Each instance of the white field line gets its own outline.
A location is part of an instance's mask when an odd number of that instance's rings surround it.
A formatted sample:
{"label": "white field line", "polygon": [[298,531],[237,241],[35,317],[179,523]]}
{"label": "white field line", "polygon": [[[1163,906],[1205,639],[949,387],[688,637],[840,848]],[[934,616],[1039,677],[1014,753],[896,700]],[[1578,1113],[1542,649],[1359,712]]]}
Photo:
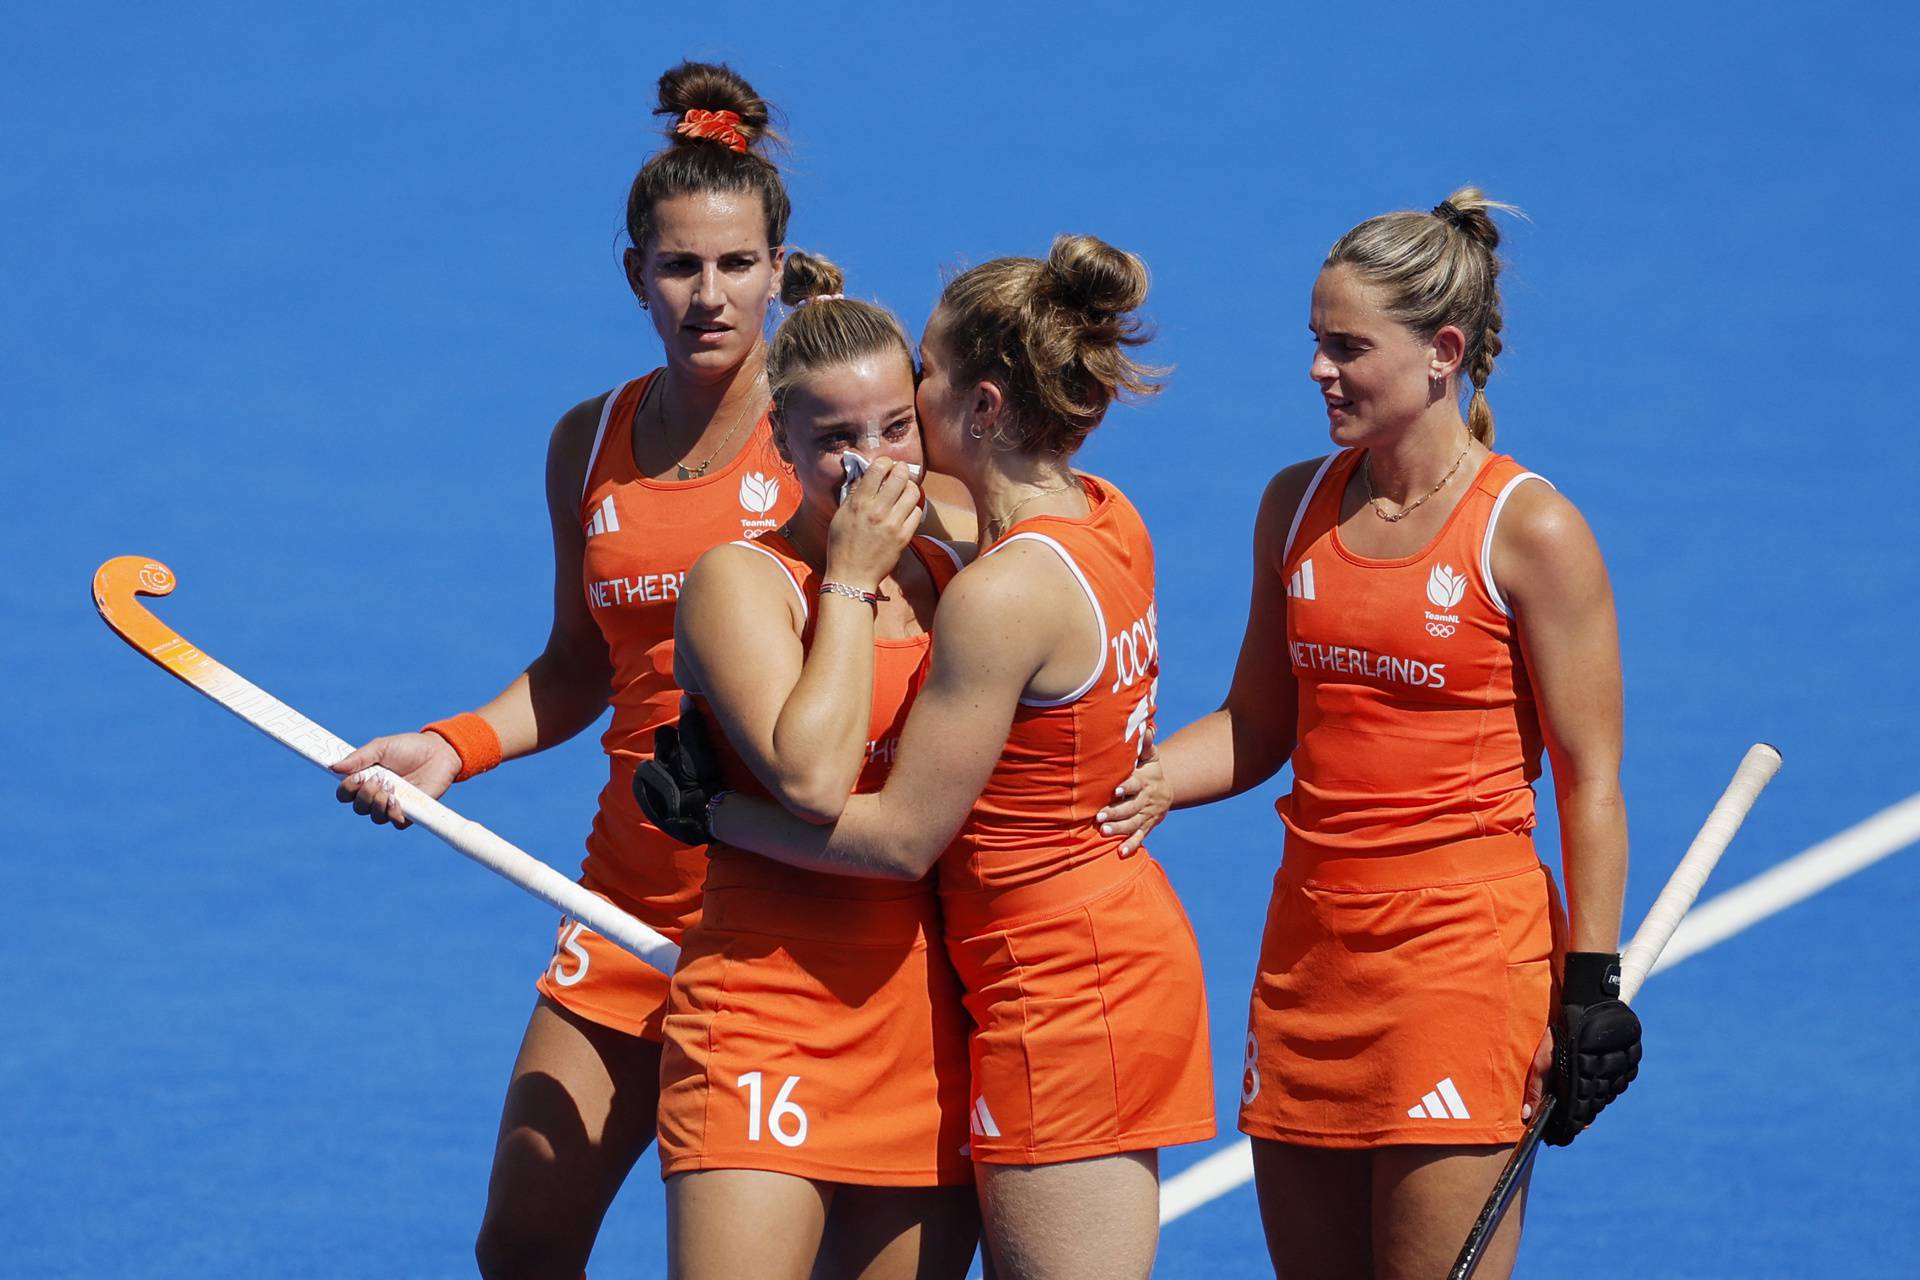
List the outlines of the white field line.
{"label": "white field line", "polygon": [[[1734,935],[1920,840],[1920,794],[1916,794],[1780,863],[1748,881],[1691,909],[1650,971],[1655,974]],[[1253,1175],[1250,1141],[1242,1137],[1231,1146],[1212,1153],[1162,1184],[1160,1218],[1164,1225],[1250,1181]]]}

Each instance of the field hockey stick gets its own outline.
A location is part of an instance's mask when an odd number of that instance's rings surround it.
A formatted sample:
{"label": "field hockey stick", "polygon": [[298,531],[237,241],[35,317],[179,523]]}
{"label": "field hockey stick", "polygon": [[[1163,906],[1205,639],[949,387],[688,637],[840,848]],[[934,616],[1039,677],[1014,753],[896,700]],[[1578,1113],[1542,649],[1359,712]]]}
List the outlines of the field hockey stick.
{"label": "field hockey stick", "polygon": [[[142,556],[119,556],[101,565],[93,579],[94,603],[107,624],[137,651],[275,740],[331,774],[331,766],[353,752],[348,743],[188,643],[138,601],[137,596],[164,596],[173,592],[177,579],[165,565]],[[485,827],[462,816],[383,767],[376,766],[352,776],[377,781],[397,796],[407,818],[432,832],[452,848],[584,924],[660,970],[671,975],[680,953],[677,946],[647,925],[595,895]]]}
{"label": "field hockey stick", "polygon": [[[1622,954],[1619,999],[1630,1004],[1764,788],[1778,771],[1782,759],[1776,748],[1764,743],[1750,747],[1730,782]],[[1548,1093],[1503,1169],[1449,1273],[1449,1280],[1465,1280],[1473,1274],[1486,1246],[1521,1184],[1523,1175],[1536,1154],[1558,1100]]]}

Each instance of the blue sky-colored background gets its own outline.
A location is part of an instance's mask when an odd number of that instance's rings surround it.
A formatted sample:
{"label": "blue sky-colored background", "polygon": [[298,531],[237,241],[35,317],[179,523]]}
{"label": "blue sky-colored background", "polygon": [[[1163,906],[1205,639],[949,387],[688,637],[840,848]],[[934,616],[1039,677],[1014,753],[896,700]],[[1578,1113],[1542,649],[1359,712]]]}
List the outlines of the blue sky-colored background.
{"label": "blue sky-colored background", "polygon": [[[1325,246],[1360,217],[1434,203],[1468,179],[1531,213],[1508,231],[1507,348],[1491,390],[1502,443],[1582,505],[1608,554],[1623,617],[1636,920],[1747,743],[1777,741],[1788,767],[1716,877],[1726,887],[1916,790],[1915,296],[1916,16],[1907,5],[1238,7],[1201,5],[752,6],[12,6],[0,44],[0,408],[4,618],[16,677],[0,697],[9,768],[0,782],[0,958],[11,995],[0,1051],[0,1275],[464,1275],[503,1086],[551,933],[552,914],[438,847],[349,822],[320,776],[130,654],[93,616],[86,581],[114,553],[158,555],[183,581],[161,611],[189,638],[350,739],[409,726],[483,700],[540,645],[550,569],[539,472],[548,426],[565,407],[653,364],[657,351],[617,269],[625,186],[658,137],[647,114],[657,73],[684,55],[729,59],[788,115],[794,243],[827,252],[917,328],[948,269],[1091,230],[1149,260],[1167,394],[1110,418],[1084,456],[1139,501],[1160,546],[1164,725],[1207,710],[1225,686],[1244,613],[1250,516],[1266,476],[1325,442],[1307,369],[1306,294]],[[1910,985],[1920,870],[1903,854],[1657,978],[1644,997],[1649,1067],[1617,1114],[1542,1166],[1524,1259],[1534,1274],[1569,1275],[1602,1251],[1633,1274],[1900,1275],[1917,1243],[1907,1191],[1920,1171],[1898,1118],[1919,1086]],[[1269,789],[1174,821],[1156,842],[1204,939],[1223,1109],[1235,1094],[1244,1004],[1277,837]],[[461,808],[560,866],[575,862],[601,772],[591,737],[460,788]],[[1251,1190],[1240,1189],[1168,1228],[1161,1275],[1258,1276],[1264,1266]],[[658,1271],[661,1197],[649,1155],[607,1226],[596,1275]]]}

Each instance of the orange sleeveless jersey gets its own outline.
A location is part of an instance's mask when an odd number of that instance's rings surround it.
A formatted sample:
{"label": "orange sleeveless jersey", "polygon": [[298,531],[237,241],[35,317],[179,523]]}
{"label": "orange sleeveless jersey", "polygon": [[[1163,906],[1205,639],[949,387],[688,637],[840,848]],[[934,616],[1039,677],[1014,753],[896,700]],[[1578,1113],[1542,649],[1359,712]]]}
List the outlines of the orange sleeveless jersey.
{"label": "orange sleeveless jersey", "polygon": [[1000,1164],[1043,1164],[1202,1140],[1214,1133],[1204,985],[1196,940],[1163,871],[1144,850],[1122,860],[1119,837],[1102,836],[1093,818],[1135,766],[1142,736],[1153,725],[1158,666],[1152,542],[1138,513],[1120,492],[1102,479],[1080,476],[1092,510],[1084,519],[1044,516],[1023,520],[982,555],[1022,540],[1040,542],[1061,558],[1094,608],[1105,643],[1098,662],[1078,691],[1051,701],[1021,700],[996,769],[938,868],[947,941],[973,1017],[971,1149],[974,1160]]}
{"label": "orange sleeveless jersey", "polygon": [[[967,1023],[957,979],[943,949],[932,880],[911,883],[860,879],[802,870],[718,842],[710,847],[703,916],[687,933],[665,1020],[659,1136],[663,1176],[705,1169],[753,1168],[860,1185],[946,1185],[971,1183],[967,1143]],[[877,641],[867,756],[854,790],[871,794],[884,786],[911,703],[924,678],[931,636]],[[780,565],[799,596],[807,623],[802,642],[811,644],[820,577],[777,533],[750,544]],[[951,547],[920,537],[913,548],[940,591],[961,566]],[[724,739],[714,738],[726,785],[750,795],[768,791]]]}
{"label": "orange sleeveless jersey", "polygon": [[[874,682],[867,757],[854,787],[855,795],[881,791],[897,754],[899,738],[914,697],[924,681],[931,634],[904,639],[876,639]],[[931,894],[934,886],[925,881],[907,883],[836,875],[792,867],[721,842],[709,847],[705,892],[735,889],[797,893],[816,898],[847,899],[879,899]],[[771,534],[747,544],[780,565],[793,585],[807,620],[802,644],[811,647],[821,574],[806,563],[780,534]],[[939,540],[923,536],[914,538],[912,547],[940,593],[961,567],[954,549]],[[716,729],[713,740],[725,787],[747,794],[767,797],[768,791]],[[712,726],[711,713],[702,692],[690,695]]]}
{"label": "orange sleeveless jersey", "polygon": [[1081,475],[1092,511],[1084,521],[1047,515],[1023,520],[982,554],[982,558],[1018,541],[1036,541],[1059,553],[1093,604],[1106,645],[1096,668],[1074,694],[1050,701],[1022,699],[997,766],[954,842],[939,863],[942,893],[954,896],[1031,884],[1116,850],[1123,838],[1101,835],[1093,818],[1134,768],[1143,734],[1153,726],[1159,671],[1152,543],[1137,511],[1119,491],[1103,480]]}
{"label": "orange sleeveless jersey", "polygon": [[1500,512],[1516,486],[1532,476],[1504,455],[1488,459],[1437,535],[1417,554],[1387,561],[1360,557],[1343,546],[1338,529],[1343,494],[1364,453],[1349,450],[1323,462],[1294,517],[1282,563],[1288,598],[1288,647],[1300,694],[1294,788],[1276,806],[1287,828],[1286,853],[1275,880],[1251,1002],[1239,1126],[1251,1136],[1309,1146],[1367,1148],[1390,1144],[1503,1144],[1518,1138],[1529,1063],[1553,1008],[1552,956],[1561,944],[1557,892],[1530,841],[1542,738],[1511,618],[1491,574],[1491,547]]}
{"label": "orange sleeveless jersey", "polygon": [[1288,598],[1287,642],[1300,693],[1293,789],[1276,803],[1292,848],[1324,857],[1409,853],[1479,838],[1524,835],[1536,824],[1532,783],[1541,773],[1542,734],[1510,614],[1491,576],[1491,547],[1499,513],[1516,486],[1533,476],[1504,454],[1487,460],[1439,533],[1423,550],[1402,559],[1376,560],[1356,556],[1343,545],[1338,530],[1342,495],[1364,451],[1346,450],[1322,463],[1294,519],[1283,562]]}
{"label": "orange sleeveless jersey", "polygon": [[[632,452],[633,423],[658,370],[623,385],[606,397],[578,512],[585,535],[581,588],[610,654],[612,720],[601,741],[609,757],[609,774],[586,846],[582,883],[676,940],[699,911],[705,851],[685,848],[648,824],[631,793],[632,771],[651,754],[653,730],[677,719],[679,695],[672,673],[674,610],[687,568],[710,547],[778,527],[798,508],[798,485],[774,449],[764,413],[738,456],[700,479],[661,482],[640,473]],[[540,991],[595,1022],[656,1039],[667,979],[575,923],[563,920],[555,956],[539,983]]]}

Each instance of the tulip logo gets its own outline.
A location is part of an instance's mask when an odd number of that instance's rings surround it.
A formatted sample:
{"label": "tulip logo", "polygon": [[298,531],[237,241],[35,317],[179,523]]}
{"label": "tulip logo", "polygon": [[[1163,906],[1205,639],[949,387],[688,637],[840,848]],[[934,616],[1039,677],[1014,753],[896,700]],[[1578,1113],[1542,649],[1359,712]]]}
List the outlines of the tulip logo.
{"label": "tulip logo", "polygon": [[1430,602],[1440,609],[1449,609],[1458,604],[1463,597],[1467,585],[1464,576],[1456,573],[1450,565],[1436,565],[1430,573],[1426,587],[1426,595]]}
{"label": "tulip logo", "polygon": [[745,510],[757,516],[764,516],[774,509],[779,499],[780,488],[778,478],[755,471],[743,476],[739,488],[739,502]]}

